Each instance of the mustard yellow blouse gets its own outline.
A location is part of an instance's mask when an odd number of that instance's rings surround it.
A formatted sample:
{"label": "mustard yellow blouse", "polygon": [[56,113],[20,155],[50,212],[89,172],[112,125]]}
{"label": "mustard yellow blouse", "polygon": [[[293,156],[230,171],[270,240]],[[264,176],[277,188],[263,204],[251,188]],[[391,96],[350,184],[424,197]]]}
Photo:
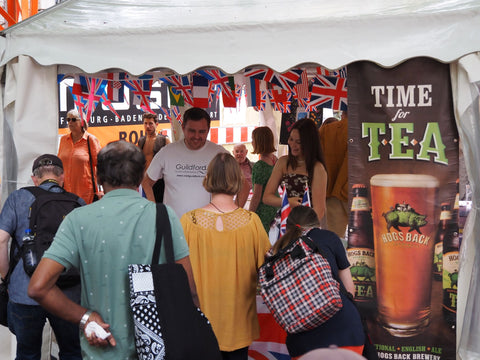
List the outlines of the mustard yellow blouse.
{"label": "mustard yellow blouse", "polygon": [[[190,252],[190,259],[192,266],[201,308],[211,323],[222,351],[233,351],[250,345],[252,341],[259,337],[259,328],[256,309],[256,297],[257,269],[264,263],[264,256],[270,247],[269,239],[258,216],[252,212],[240,208],[231,212],[220,214],[201,209],[197,209],[186,213],[181,217],[181,221]],[[223,231],[216,230],[217,218],[221,218],[223,225]]]}

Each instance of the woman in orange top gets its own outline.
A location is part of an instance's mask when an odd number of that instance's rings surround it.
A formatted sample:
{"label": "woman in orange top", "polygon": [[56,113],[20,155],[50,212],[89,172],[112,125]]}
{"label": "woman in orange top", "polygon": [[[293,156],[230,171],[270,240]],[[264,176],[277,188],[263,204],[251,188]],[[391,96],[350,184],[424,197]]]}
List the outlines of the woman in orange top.
{"label": "woman in orange top", "polygon": [[[64,183],[65,190],[76,194],[85,200],[87,204],[92,204],[95,192],[99,197],[98,189],[96,185],[96,173],[97,155],[101,148],[99,141],[94,135],[88,133],[86,130],[88,126],[86,121],[80,118],[79,113],[75,110],[70,110],[67,114],[66,118],[70,133],[62,136],[60,142],[58,156],[63,162],[64,174],[65,178]],[[92,182],[92,167],[94,172],[95,191]],[[90,158],[88,148],[88,142],[90,146],[92,166],[90,166]]]}

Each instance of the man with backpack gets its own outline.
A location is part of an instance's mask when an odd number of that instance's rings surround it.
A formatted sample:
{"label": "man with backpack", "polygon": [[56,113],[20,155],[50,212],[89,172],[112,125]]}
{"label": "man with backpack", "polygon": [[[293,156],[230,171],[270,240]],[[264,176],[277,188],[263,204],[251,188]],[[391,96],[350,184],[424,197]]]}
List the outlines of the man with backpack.
{"label": "man with backpack", "polygon": [[[40,156],[34,161],[32,169],[34,187],[26,187],[15,191],[8,197],[0,214],[0,273],[3,281],[7,280],[9,298],[7,314],[8,326],[10,330],[16,337],[17,342],[16,359],[41,359],[42,333],[47,318],[57,338],[60,360],[81,359],[78,327],[49,313],[26,294],[31,274],[36,264],[32,260],[39,262],[43,252],[50,244],[61,221],[66,214],[75,208],[86,204],[81,198],[64,190],[62,186],[64,177],[62,161],[55,155],[45,154]],[[80,281],[78,273],[70,272],[61,276],[58,283],[67,297],[76,302],[80,303]],[[28,234],[31,241],[31,247],[22,246]],[[10,251],[12,255],[8,256],[8,244],[11,237]]]}

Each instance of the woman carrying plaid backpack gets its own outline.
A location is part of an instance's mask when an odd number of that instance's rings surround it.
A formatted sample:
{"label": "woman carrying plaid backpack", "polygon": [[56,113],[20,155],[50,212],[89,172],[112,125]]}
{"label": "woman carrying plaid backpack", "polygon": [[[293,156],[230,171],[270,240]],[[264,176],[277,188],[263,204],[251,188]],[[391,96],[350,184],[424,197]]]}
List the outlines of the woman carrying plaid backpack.
{"label": "woman carrying plaid backpack", "polygon": [[[341,291],[343,307],[331,318],[314,329],[293,334],[287,333],[286,343],[290,356],[295,359],[312,350],[319,348],[327,348],[332,345],[351,350],[361,355],[365,339],[365,335],[360,315],[352,301]],[[345,250],[339,237],[331,231],[320,229],[318,217],[312,207],[298,206],[291,211],[287,220],[286,233],[273,245],[273,254],[285,247],[292,241],[303,235],[307,235],[321,251],[322,255],[327,259],[332,271],[334,278],[340,280],[347,291],[354,295],[354,286],[350,271],[350,267]]]}

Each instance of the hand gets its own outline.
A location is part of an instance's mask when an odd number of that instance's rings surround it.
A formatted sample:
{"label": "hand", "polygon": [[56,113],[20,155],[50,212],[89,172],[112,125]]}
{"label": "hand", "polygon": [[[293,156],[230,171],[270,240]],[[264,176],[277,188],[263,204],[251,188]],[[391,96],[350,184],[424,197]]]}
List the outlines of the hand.
{"label": "hand", "polygon": [[288,200],[291,208],[295,207],[301,205],[302,201],[302,197],[289,197]]}
{"label": "hand", "polygon": [[[113,335],[109,335],[106,339],[102,339],[93,334],[88,337],[84,331],[84,334],[88,342],[92,346],[101,347],[105,347],[109,345],[112,346],[116,346],[116,342]],[[90,316],[88,320],[86,326],[89,322],[94,321],[100,325],[105,331],[109,332],[109,325],[104,322],[102,318],[97,312],[93,312]]]}

